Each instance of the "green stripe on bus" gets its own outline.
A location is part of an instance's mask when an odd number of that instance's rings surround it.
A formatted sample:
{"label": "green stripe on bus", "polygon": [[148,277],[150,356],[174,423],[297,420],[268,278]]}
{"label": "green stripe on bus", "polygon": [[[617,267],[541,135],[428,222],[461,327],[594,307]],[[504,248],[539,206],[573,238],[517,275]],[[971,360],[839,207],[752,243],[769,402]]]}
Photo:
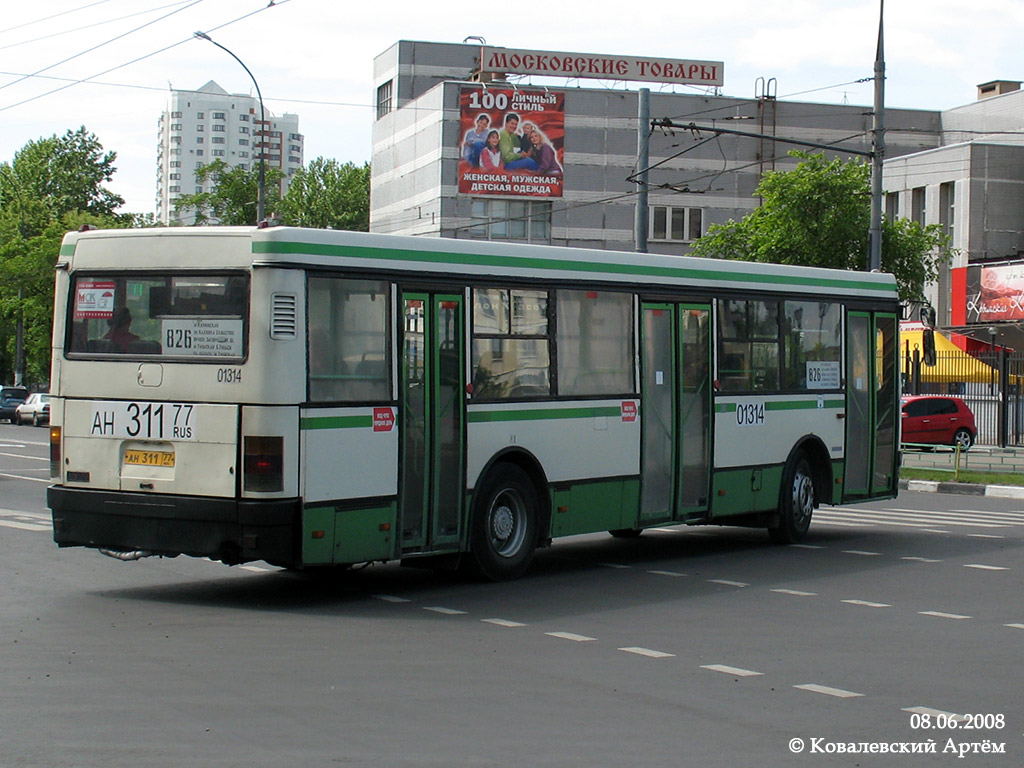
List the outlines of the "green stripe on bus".
{"label": "green stripe on bus", "polygon": [[524,410],[478,411],[469,412],[466,419],[471,423],[544,420],[573,419],[599,417],[618,417],[622,414],[620,406],[601,406],[599,407],[580,407]]}
{"label": "green stripe on bus", "polygon": [[304,417],[300,419],[300,430],[361,428],[369,428],[373,426],[373,415],[366,415],[315,417]]}
{"label": "green stripe on bus", "polygon": [[385,261],[407,261],[436,264],[502,267],[529,270],[565,271],[683,279],[701,279],[735,283],[767,283],[785,286],[790,285],[883,291],[896,294],[896,285],[886,285],[854,278],[822,278],[764,274],[736,273],[677,267],[658,267],[645,265],[567,261],[535,257],[514,257],[489,254],[460,254],[444,252],[412,251],[344,245],[287,241],[259,241],[252,244],[253,254],[336,256],[373,259]]}
{"label": "green stripe on bus", "polygon": [[[818,400],[802,400],[800,401],[769,401],[765,402],[765,406],[766,410],[776,411],[795,410],[802,410],[819,409]],[[731,413],[736,411],[737,407],[737,403],[718,403],[715,409],[717,413]],[[845,400],[841,399],[825,400],[822,407],[830,409],[833,408],[841,408],[845,406]]]}

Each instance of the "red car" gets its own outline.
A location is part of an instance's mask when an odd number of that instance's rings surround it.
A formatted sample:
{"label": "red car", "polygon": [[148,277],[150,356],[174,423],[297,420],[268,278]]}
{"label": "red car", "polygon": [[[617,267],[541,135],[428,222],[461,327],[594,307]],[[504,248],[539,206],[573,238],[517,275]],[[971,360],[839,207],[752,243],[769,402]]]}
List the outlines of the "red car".
{"label": "red car", "polygon": [[973,444],[977,435],[977,430],[974,416],[963,400],[957,397],[938,395],[903,396],[901,421],[902,427],[902,442],[959,446],[961,450],[967,451]]}

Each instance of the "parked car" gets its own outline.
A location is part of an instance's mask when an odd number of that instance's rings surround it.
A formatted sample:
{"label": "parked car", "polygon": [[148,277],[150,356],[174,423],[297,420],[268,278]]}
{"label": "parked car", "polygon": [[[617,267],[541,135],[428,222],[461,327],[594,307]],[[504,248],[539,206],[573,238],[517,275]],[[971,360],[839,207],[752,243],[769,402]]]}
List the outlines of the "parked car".
{"label": "parked car", "polygon": [[16,407],[16,420],[18,424],[24,424],[30,422],[36,426],[49,422],[50,396],[48,393],[33,393],[21,404]]}
{"label": "parked car", "polygon": [[974,415],[962,399],[957,397],[937,395],[920,395],[903,397],[901,418],[903,443],[914,443],[958,446],[965,451],[973,445],[977,435],[977,430]]}
{"label": "parked car", "polygon": [[5,386],[0,389],[0,422],[5,420],[15,423],[16,419],[16,408],[28,398],[29,394],[27,388],[16,386]]}

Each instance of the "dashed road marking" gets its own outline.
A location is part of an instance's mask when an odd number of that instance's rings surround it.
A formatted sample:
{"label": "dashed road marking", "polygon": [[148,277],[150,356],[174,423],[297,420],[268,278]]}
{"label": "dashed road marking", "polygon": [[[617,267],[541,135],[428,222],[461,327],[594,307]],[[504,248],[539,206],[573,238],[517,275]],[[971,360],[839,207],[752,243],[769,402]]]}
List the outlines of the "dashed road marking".
{"label": "dashed road marking", "polygon": [[827,695],[840,698],[846,698],[861,697],[865,694],[858,693],[836,688],[814,684],[803,684],[793,686],[794,688]]}
{"label": "dashed road marking", "polygon": [[709,665],[701,665],[701,668],[708,670],[741,677],[762,676],[764,673],[746,669],[726,665],[716,664]]}
{"label": "dashed road marking", "polygon": [[654,575],[658,575],[674,577],[683,577],[687,575],[686,573],[664,570],[650,570],[647,572]]}
{"label": "dashed road marking", "polygon": [[527,626],[527,624],[519,622],[498,618],[490,618],[486,619],[482,619],[481,621],[499,626],[510,628],[523,627]]}
{"label": "dashed road marking", "polygon": [[966,564],[962,567],[971,568],[980,570],[997,571],[1005,571],[1010,569],[1007,567],[995,566],[983,564]]}
{"label": "dashed road marking", "polygon": [[877,608],[882,608],[893,607],[889,604],[877,603],[868,601],[853,599],[845,599],[840,602],[866,607]]}
{"label": "dashed road marking", "polygon": [[1009,624],[1005,624],[1004,626],[1011,628],[1021,629],[1024,630],[1024,623],[1011,623]]}
{"label": "dashed road marking", "polygon": [[822,545],[800,544],[791,544],[790,547],[793,548],[797,548],[813,550],[822,550],[826,548]]}
{"label": "dashed road marking", "polygon": [[901,558],[902,560],[925,563],[936,563],[943,562],[939,559],[927,558],[918,556],[906,556]]}
{"label": "dashed road marking", "polygon": [[796,596],[816,596],[819,594],[817,593],[797,590],[780,588],[778,589],[772,589],[771,591],[776,593],[789,595]]}
{"label": "dashed road marking", "polygon": [[374,594],[373,597],[379,600],[392,603],[408,603],[412,601],[408,599],[401,597],[391,595],[383,594]]}
{"label": "dashed road marking", "polygon": [[919,611],[918,613],[921,615],[958,620],[962,620],[971,619],[971,616],[935,611]]}
{"label": "dashed road marking", "polygon": [[0,526],[16,529],[30,531],[41,532],[53,530],[51,526],[34,523],[30,523],[13,520],[0,519]]}
{"label": "dashed road marking", "polygon": [[675,654],[655,650],[641,647],[622,647],[617,650],[651,658],[666,658],[675,657]]}
{"label": "dashed road marking", "polygon": [[616,569],[628,569],[632,568],[632,566],[624,564],[606,562],[599,563],[597,564],[601,567]]}
{"label": "dashed road marking", "polygon": [[843,550],[843,553],[847,554],[851,554],[861,556],[880,556],[882,553],[877,552],[858,550]]}
{"label": "dashed road marking", "polygon": [[445,615],[463,615],[467,613],[466,611],[448,608],[440,606],[425,606],[424,610],[430,611]]}
{"label": "dashed road marking", "polygon": [[557,638],[569,640],[577,642],[585,642],[596,641],[596,638],[591,637],[568,632],[547,632],[546,635]]}
{"label": "dashed road marking", "polygon": [[731,586],[741,588],[750,586],[750,584],[748,583],[741,582],[723,579],[708,579],[709,582],[723,585],[727,586]]}
{"label": "dashed road marking", "polygon": [[933,717],[941,716],[949,718],[951,721],[962,722],[967,719],[966,715],[948,712],[943,710],[922,706],[915,706],[913,707],[902,708],[902,711],[914,714],[929,715]]}

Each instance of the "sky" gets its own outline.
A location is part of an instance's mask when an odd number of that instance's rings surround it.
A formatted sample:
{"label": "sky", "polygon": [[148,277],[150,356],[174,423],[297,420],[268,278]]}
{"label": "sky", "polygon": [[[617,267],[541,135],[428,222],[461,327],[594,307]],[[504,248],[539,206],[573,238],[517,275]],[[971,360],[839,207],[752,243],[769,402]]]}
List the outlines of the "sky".
{"label": "sky", "polygon": [[[231,56],[192,34],[201,30],[236,54],[256,76],[268,111],[298,113],[307,163],[318,156],[361,164],[371,159],[374,88],[373,58],[401,39],[459,43],[471,36],[485,38],[487,45],[536,50],[724,61],[724,96],[753,97],[757,78],[776,78],[779,99],[872,105],[872,78],[879,19],[879,0],[723,0],[701,3],[649,3],[642,6],[604,0],[567,0],[535,6],[519,3],[493,5],[445,0],[391,0],[386,4],[346,0],[48,0],[38,3],[5,1],[0,21],[0,160],[9,162],[25,143],[84,126],[117,156],[117,172],[107,186],[127,200],[122,212],[153,213],[156,177],[157,122],[170,89],[197,89],[212,79],[230,93],[252,93],[251,79]],[[993,79],[1024,80],[1024,3],[1016,0],[889,0],[885,7],[886,105],[895,108],[946,109],[976,100],[976,85]],[[569,87],[625,87],[609,81],[570,81]]]}

